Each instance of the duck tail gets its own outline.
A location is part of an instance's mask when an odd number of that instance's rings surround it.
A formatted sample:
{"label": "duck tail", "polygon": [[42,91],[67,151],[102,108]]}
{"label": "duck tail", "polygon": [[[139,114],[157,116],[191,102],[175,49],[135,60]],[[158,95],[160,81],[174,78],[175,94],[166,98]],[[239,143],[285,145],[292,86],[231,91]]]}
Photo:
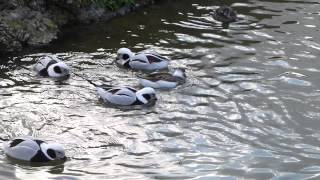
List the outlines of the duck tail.
{"label": "duck tail", "polygon": [[140,74],[139,75],[138,73],[137,78],[142,79],[146,78],[145,77],[144,75]]}
{"label": "duck tail", "polygon": [[96,87],[97,87],[101,86],[91,80],[85,77],[84,76],[74,72],[74,75],[79,77],[91,84]]}
{"label": "duck tail", "polygon": [[82,75],[75,73],[73,74],[81,78],[86,81],[90,84],[97,88],[101,88],[107,90],[112,88],[115,87],[111,85],[101,84],[95,83],[94,81],[87,78]]}

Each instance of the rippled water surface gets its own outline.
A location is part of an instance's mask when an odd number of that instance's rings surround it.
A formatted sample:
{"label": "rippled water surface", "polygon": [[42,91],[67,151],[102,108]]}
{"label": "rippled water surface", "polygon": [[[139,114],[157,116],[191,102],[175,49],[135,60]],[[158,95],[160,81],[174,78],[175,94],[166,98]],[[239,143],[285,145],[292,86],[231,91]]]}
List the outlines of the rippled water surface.
{"label": "rippled water surface", "polygon": [[[239,13],[242,20],[225,29],[210,16],[210,12],[223,4],[218,1],[210,0],[170,0],[159,3],[136,13],[101,24],[71,28],[65,32],[61,39],[45,49],[19,56],[2,59],[0,78],[0,137],[2,142],[16,136],[28,134],[47,140],[59,141],[65,146],[69,160],[63,164],[50,164],[43,166],[15,163],[6,158],[2,150],[0,152],[0,179],[42,179],[46,178],[59,179],[182,179],[190,178],[199,179],[227,178],[232,179],[319,179],[320,167],[320,86],[319,57],[320,51],[319,26],[320,6],[318,0],[262,0],[224,1]],[[152,49],[172,59],[170,68],[179,67],[186,68],[188,79],[186,84],[171,91],[158,91],[159,100],[154,107],[146,108],[122,109],[105,106],[99,101],[94,88],[87,80],[102,84],[138,86],[136,75],[140,73],[121,69],[114,64],[115,52],[119,47],[129,47],[136,51]],[[31,68],[38,57],[48,53],[53,53],[63,58],[73,71],[72,77],[64,83],[57,83],[50,79],[37,77]]]}

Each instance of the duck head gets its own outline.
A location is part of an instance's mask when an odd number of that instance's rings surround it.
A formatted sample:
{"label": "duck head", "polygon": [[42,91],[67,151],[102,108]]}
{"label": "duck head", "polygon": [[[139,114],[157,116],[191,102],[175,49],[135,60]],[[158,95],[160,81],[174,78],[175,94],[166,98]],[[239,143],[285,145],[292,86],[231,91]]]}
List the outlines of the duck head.
{"label": "duck head", "polygon": [[234,10],[230,7],[224,7],[223,10],[223,15],[230,18],[231,19],[236,19],[236,15],[237,16]]}
{"label": "duck head", "polygon": [[55,143],[49,143],[47,144],[43,144],[42,149],[47,156],[52,160],[66,160],[65,151],[61,144]]}
{"label": "duck head", "polygon": [[150,87],[146,87],[136,92],[137,99],[144,104],[149,104],[154,103],[157,99],[156,94],[154,89]]}
{"label": "duck head", "polygon": [[54,64],[53,64],[49,66],[47,71],[48,71],[49,78],[50,77],[57,78],[61,78],[68,77],[70,74],[70,68],[63,62],[59,62]]}
{"label": "duck head", "polygon": [[116,59],[119,63],[120,60],[120,64],[124,65],[128,63],[131,57],[135,55],[134,54],[130,49],[126,48],[121,48],[117,51],[117,55]]}
{"label": "duck head", "polygon": [[218,8],[216,12],[218,16],[219,15],[225,18],[226,18],[230,21],[236,21],[237,17],[237,15],[235,11],[230,7],[226,6],[225,6]]}

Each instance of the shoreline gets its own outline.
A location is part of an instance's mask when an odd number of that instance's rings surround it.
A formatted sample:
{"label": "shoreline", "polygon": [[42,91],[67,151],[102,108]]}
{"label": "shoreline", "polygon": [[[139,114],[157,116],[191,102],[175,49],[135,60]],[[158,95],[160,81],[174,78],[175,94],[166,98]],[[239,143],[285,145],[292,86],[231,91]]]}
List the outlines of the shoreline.
{"label": "shoreline", "polygon": [[85,6],[79,6],[79,4],[74,4],[74,1],[70,0],[46,2],[45,0],[33,0],[29,3],[23,4],[19,4],[18,1],[12,1],[5,3],[0,3],[0,55],[8,55],[20,52],[27,49],[40,48],[49,45],[52,41],[56,40],[60,37],[60,33],[65,29],[73,25],[86,25],[99,22],[106,22],[117,17],[123,16],[144,7],[155,3],[155,0],[136,0],[135,5],[125,5],[113,11],[101,6],[92,3]]}

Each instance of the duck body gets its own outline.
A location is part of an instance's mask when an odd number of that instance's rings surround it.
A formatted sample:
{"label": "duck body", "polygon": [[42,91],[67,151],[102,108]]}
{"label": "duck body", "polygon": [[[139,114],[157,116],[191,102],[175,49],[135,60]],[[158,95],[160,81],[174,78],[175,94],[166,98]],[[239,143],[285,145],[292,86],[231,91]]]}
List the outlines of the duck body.
{"label": "duck body", "polygon": [[168,68],[169,60],[167,58],[160,55],[156,53],[138,53],[136,54],[132,53],[130,49],[126,48],[120,48],[117,53],[117,62],[122,65],[122,66],[130,69],[137,70],[151,71],[160,70]]}
{"label": "duck body", "polygon": [[223,23],[229,24],[228,23],[236,22],[238,20],[236,11],[234,11],[231,7],[225,6],[221,6],[223,7],[220,7],[213,12],[212,15],[214,19]]}
{"label": "duck body", "polygon": [[68,78],[70,75],[70,68],[62,61],[56,56],[55,55],[52,55],[48,56],[40,57],[34,67],[35,70],[40,76],[44,77],[59,78]]}
{"label": "duck body", "polygon": [[55,143],[47,143],[41,140],[32,138],[33,137],[20,137],[12,140],[8,142],[4,143],[3,148],[6,155],[12,158],[25,161],[36,162],[46,162],[54,160],[64,160],[66,159],[65,154],[63,147],[59,144]]}
{"label": "duck body", "polygon": [[130,58],[130,59],[127,64],[128,67],[132,69],[138,70],[142,70],[151,71],[160,70],[168,68],[169,61],[168,60],[168,59],[162,56],[156,54],[144,53],[140,53]]}
{"label": "duck body", "polygon": [[186,79],[185,70],[183,69],[176,69],[174,73],[155,72],[139,78],[139,82],[142,86],[146,87],[150,87],[158,89],[171,89],[176,87],[179,85],[184,83]]}
{"label": "duck body", "polygon": [[153,104],[157,100],[154,89],[152,88],[144,88],[140,90],[137,90],[133,88],[129,87],[122,87],[106,88],[98,87],[97,90],[98,95],[106,102],[110,103],[114,105],[126,106],[139,105],[146,105]]}

